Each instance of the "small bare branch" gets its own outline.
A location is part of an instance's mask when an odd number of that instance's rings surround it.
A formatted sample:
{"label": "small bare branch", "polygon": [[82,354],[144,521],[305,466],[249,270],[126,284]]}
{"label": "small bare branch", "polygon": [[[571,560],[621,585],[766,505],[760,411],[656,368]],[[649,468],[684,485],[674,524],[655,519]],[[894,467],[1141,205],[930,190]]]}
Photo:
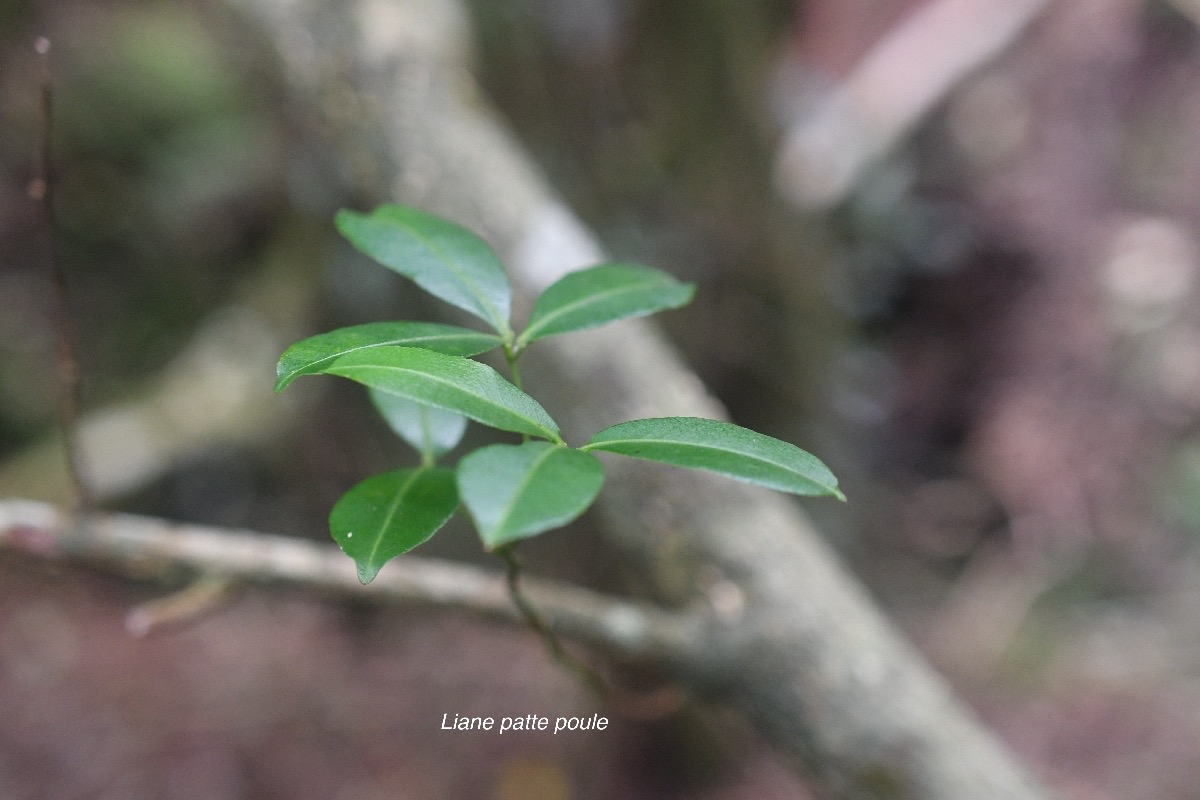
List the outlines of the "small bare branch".
{"label": "small bare branch", "polygon": [[230,597],[233,584],[229,579],[205,577],[198,580],[181,591],[142,604],[131,610],[126,616],[125,627],[130,634],[140,639],[165,626],[187,623],[215,610]]}
{"label": "small bare branch", "polygon": [[81,469],[78,430],[78,420],[81,396],[81,383],[78,354],[66,277],[57,256],[57,226],[55,217],[52,166],[53,84],[50,62],[51,41],[45,37],[39,37],[34,44],[39,59],[41,115],[40,147],[34,176],[29,187],[29,197],[39,205],[47,248],[47,266],[53,290],[54,321],[57,339],[57,365],[60,388],[60,421],[67,470],[71,481],[76,509],[86,510],[92,505],[92,496]]}

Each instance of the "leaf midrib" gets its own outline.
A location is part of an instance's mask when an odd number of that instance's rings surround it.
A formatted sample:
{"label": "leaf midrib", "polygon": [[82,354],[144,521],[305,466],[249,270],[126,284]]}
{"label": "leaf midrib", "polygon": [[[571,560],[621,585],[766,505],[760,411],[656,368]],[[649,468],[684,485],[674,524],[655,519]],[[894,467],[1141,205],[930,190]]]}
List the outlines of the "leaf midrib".
{"label": "leaf midrib", "polygon": [[588,295],[577,300],[562,306],[539,319],[522,333],[520,340],[524,342],[529,342],[537,332],[549,326],[551,322],[576,309],[624,294],[630,294],[643,290],[648,287],[653,288],[656,283],[660,284],[663,288],[674,288],[675,284],[648,277],[639,284],[621,286]]}
{"label": "leaf midrib", "polygon": [[419,469],[411,473],[396,493],[395,497],[390,504],[384,520],[376,537],[370,553],[370,565],[374,567],[378,553],[387,532],[411,486],[425,470]]}
{"label": "leaf midrib", "polygon": [[800,478],[831,493],[835,492],[835,486],[820,482],[788,465],[760,455],[733,449],[698,443],[667,439],[635,438],[637,439],[612,439],[594,443],[589,443],[579,448],[582,451],[589,452],[594,449],[607,450],[609,445],[664,445],[697,451],[722,454],[730,454],[756,463],[768,465]]}
{"label": "leaf midrib", "polygon": [[472,336],[485,336],[489,335],[475,332],[463,333],[446,333],[440,335],[433,334],[411,337],[402,337],[397,339],[358,345],[338,351],[332,355],[314,359],[304,364],[289,374],[293,375],[316,364],[334,361],[341,357],[357,351],[379,347],[388,347],[392,346],[405,347],[415,346],[419,348],[420,344],[435,341],[443,341]]}
{"label": "leaf midrib", "polygon": [[[545,451],[534,460],[530,468],[526,470],[525,475],[505,507],[499,519],[506,525],[521,496],[544,461],[561,448],[556,446],[548,446]],[[493,533],[501,529],[504,525],[498,524],[493,527]]]}
{"label": "leaf midrib", "polygon": [[473,280],[456,266],[455,260],[440,246],[409,224],[404,225],[409,234],[422,243],[438,257],[474,298],[490,317],[489,321],[498,332],[506,336],[512,333],[507,320],[487,297],[481,293]]}
{"label": "leaf midrib", "polygon": [[[388,370],[419,377],[461,393],[523,421],[538,429],[548,438],[554,438],[554,432],[532,418],[526,417],[505,406],[499,404],[487,397],[467,390],[462,385],[446,379],[439,375],[409,367],[376,364],[354,365],[362,370]],[[425,402],[463,415],[485,425],[489,423],[459,408],[440,406],[425,399],[415,398],[397,391],[384,389],[418,402]]]}

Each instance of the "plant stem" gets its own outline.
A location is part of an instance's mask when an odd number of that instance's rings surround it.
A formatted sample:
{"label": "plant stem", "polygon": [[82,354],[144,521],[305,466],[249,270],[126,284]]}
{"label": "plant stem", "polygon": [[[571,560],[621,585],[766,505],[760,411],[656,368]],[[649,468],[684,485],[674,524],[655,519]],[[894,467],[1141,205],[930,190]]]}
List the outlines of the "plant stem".
{"label": "plant stem", "polygon": [[418,409],[422,435],[421,462],[422,467],[432,467],[436,465],[436,460],[429,421],[429,415],[427,407],[421,405]]}
{"label": "plant stem", "polygon": [[51,170],[52,156],[53,84],[49,61],[50,39],[39,36],[35,44],[40,66],[41,134],[40,149],[34,177],[29,188],[29,196],[39,205],[48,248],[47,265],[53,289],[55,326],[57,330],[57,364],[61,398],[59,414],[64,443],[66,466],[74,491],[75,507],[80,511],[88,511],[92,505],[92,498],[81,468],[78,427],[81,387],[78,353],[74,333],[66,278],[57,257],[56,234]]}
{"label": "plant stem", "polygon": [[498,548],[494,551],[505,561],[507,585],[511,599],[530,628],[542,639],[554,660],[574,675],[589,689],[602,698],[607,697],[610,693],[608,685],[599,673],[566,651],[558,637],[524,594],[520,585],[521,565],[515,551],[515,544],[508,544]]}
{"label": "plant stem", "polygon": [[[518,364],[518,360],[520,355],[520,350],[514,345],[506,342],[503,347],[504,356],[509,369],[513,385],[519,390],[524,391]],[[527,434],[522,434],[522,442],[529,442],[531,437]]]}
{"label": "plant stem", "polygon": [[518,360],[521,352],[513,346],[506,344],[503,349],[505,359],[509,368],[513,385],[519,389],[523,390],[522,382],[518,365]]}

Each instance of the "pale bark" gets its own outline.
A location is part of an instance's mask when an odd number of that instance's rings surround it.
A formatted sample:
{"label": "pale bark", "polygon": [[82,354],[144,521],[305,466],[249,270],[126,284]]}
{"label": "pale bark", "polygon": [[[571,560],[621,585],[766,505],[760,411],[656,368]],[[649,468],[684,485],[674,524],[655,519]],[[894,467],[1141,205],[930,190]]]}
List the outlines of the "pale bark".
{"label": "pale bark", "polygon": [[803,210],[826,210],[842,202],[868,170],[901,143],[956,86],[1012,45],[1029,24],[1048,7],[1050,0],[930,0],[909,15],[872,48],[850,75],[792,124],[778,153],[775,182],[783,195]]}
{"label": "pale bark", "polygon": [[[469,611],[482,617],[520,624],[524,620],[511,600],[503,575],[464,564],[411,556],[394,561],[367,586],[360,584],[354,563],[331,544],[321,545],[293,537],[175,522],[129,514],[96,513],[80,517],[49,504],[25,500],[0,500],[0,548],[50,561],[73,562],[126,571],[141,578],[195,576],[195,586],[154,606],[135,610],[127,625],[138,635],[160,621],[175,622],[219,604],[225,595],[219,588],[240,584],[270,584],[294,586],[324,594],[379,603],[402,603]],[[523,579],[523,590],[558,632],[613,658],[672,667],[697,658],[692,648],[704,638],[705,617],[675,613],[582,589],[533,578]]]}

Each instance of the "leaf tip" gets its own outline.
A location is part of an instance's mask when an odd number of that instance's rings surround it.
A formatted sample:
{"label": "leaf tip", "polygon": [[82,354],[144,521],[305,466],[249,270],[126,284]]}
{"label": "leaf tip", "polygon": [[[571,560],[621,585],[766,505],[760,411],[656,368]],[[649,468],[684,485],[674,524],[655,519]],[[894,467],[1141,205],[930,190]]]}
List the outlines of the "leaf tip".
{"label": "leaf tip", "polygon": [[381,566],[374,566],[362,561],[356,561],[357,573],[358,579],[363,586],[367,585],[373,581],[380,570]]}
{"label": "leaf tip", "polygon": [[335,227],[340,231],[343,231],[343,226],[349,221],[365,216],[362,213],[350,208],[342,208],[335,213],[334,220]]}

